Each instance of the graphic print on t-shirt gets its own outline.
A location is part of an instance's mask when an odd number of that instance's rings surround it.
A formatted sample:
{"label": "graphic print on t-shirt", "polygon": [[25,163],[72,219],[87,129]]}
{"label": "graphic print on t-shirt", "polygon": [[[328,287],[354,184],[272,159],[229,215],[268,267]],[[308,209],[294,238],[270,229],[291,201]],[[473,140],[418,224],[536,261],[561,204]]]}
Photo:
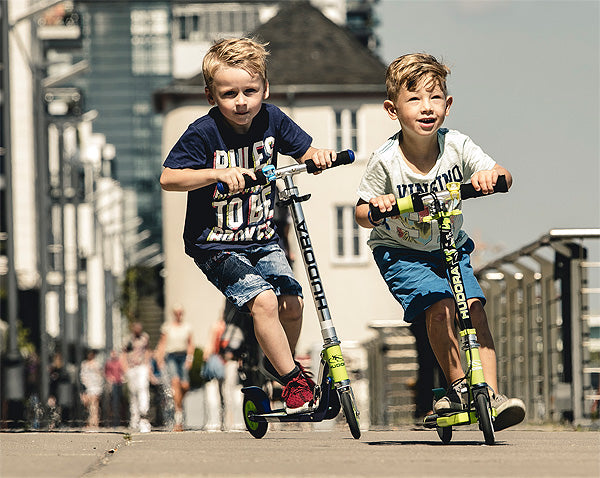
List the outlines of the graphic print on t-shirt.
{"label": "graphic print on t-shirt", "polygon": [[[270,240],[274,235],[275,231],[272,221],[273,216],[272,199],[272,184],[252,186],[239,193],[220,193],[215,186],[212,204],[216,214],[217,223],[211,230],[205,241],[232,242],[249,242]],[[219,150],[215,152],[213,168],[220,169],[231,167],[239,167],[256,170],[273,163],[274,137],[269,137],[262,141],[256,142],[252,145],[226,151]]]}

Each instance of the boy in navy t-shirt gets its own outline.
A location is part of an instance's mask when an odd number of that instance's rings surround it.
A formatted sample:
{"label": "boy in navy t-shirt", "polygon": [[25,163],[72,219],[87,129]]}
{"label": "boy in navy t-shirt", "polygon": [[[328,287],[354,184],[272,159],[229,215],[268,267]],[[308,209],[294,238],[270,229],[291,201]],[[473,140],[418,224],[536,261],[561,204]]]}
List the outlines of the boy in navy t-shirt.
{"label": "boy in navy t-shirt", "polygon": [[[266,69],[266,46],[251,39],[220,40],[210,48],[203,60],[203,73],[206,84],[205,92],[209,103],[215,107],[191,124],[172,149],[165,161],[160,181],[163,189],[169,191],[188,191],[184,236],[185,250],[214,285],[239,309],[247,308],[252,315],[257,339],[280,381],[284,384],[283,395],[287,412],[296,414],[312,407],[314,384],[292,357],[301,331],[303,306],[301,286],[294,277],[285,255],[279,244],[272,216],[276,190],[273,184],[245,188],[244,174],[255,179],[254,170],[270,165],[277,167],[277,153],[288,155],[301,162],[311,158],[320,169],[327,169],[335,159],[335,151],[312,148],[312,138],[278,108],[262,102],[270,95]],[[222,194],[217,191],[217,182],[227,183],[229,192]]]}

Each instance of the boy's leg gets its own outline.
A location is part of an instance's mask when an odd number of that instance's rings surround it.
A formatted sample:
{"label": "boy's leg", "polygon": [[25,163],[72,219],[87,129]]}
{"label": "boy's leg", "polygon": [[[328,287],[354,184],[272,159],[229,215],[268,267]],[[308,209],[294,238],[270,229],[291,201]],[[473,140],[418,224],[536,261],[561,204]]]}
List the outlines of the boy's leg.
{"label": "boy's leg", "polygon": [[279,318],[279,303],[276,295],[273,290],[267,290],[262,292],[248,302],[247,305],[250,310],[253,317],[256,338],[264,353],[280,375],[286,375],[295,369],[295,365],[290,348],[281,345],[289,342],[284,328]]}
{"label": "boy's leg", "polygon": [[469,302],[472,322],[477,332],[477,337],[480,344],[480,356],[486,382],[494,391],[490,394],[492,406],[496,409],[497,415],[494,421],[494,427],[495,431],[500,431],[523,421],[526,413],[526,407],[522,400],[515,398],[509,398],[498,392],[497,373],[496,354],[493,339],[489,327],[485,311],[480,301],[472,298]]}
{"label": "boy's leg", "polygon": [[489,326],[486,314],[480,299],[470,299],[468,300],[472,323],[476,331],[478,342],[480,345],[479,352],[485,379],[487,384],[496,392],[498,392],[496,355],[494,341]]}
{"label": "boy's leg", "polygon": [[288,295],[283,295],[278,298],[279,306],[279,319],[286,335],[292,355],[295,353],[296,346],[299,338],[302,326],[303,302],[302,298],[298,296]]}
{"label": "boy's leg", "polygon": [[444,299],[435,303],[425,311],[427,332],[432,349],[449,384],[463,377],[464,375],[460,359],[459,346],[455,330],[454,317],[455,309],[453,299]]}

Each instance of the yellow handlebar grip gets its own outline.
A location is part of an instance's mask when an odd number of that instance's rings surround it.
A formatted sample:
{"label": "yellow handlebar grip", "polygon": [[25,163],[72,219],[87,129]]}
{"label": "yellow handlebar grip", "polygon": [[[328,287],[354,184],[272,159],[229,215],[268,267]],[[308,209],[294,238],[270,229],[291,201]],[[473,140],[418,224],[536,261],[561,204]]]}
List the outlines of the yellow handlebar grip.
{"label": "yellow handlebar grip", "polygon": [[397,205],[399,210],[399,214],[412,212],[414,211],[414,207],[411,194],[403,198],[399,198],[397,201]]}

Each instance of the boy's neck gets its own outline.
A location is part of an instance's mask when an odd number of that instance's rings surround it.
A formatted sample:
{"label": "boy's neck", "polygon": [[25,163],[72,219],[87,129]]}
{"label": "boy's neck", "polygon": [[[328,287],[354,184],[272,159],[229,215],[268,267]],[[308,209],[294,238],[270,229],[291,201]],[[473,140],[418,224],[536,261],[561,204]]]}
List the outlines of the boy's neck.
{"label": "boy's neck", "polygon": [[409,137],[402,132],[399,139],[399,145],[401,153],[408,166],[415,172],[421,174],[426,174],[432,169],[436,162],[439,155],[439,146],[437,134],[426,137]]}

